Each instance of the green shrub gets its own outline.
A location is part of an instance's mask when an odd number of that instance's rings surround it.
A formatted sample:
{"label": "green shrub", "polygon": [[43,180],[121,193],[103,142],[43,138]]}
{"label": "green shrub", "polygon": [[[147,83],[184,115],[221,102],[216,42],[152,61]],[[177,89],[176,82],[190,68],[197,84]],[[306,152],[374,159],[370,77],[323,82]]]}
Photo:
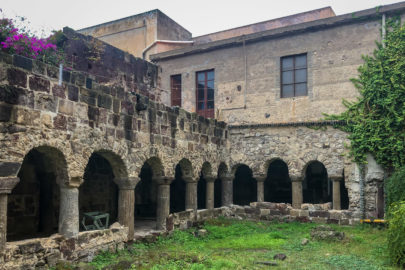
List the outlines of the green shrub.
{"label": "green shrub", "polygon": [[393,203],[401,201],[405,201],[405,167],[403,167],[397,171],[389,178],[385,180],[386,203],[388,209]]}
{"label": "green shrub", "polygon": [[405,200],[400,202],[392,204],[389,209],[390,215],[388,230],[388,249],[390,258],[393,263],[401,266],[405,267]]}

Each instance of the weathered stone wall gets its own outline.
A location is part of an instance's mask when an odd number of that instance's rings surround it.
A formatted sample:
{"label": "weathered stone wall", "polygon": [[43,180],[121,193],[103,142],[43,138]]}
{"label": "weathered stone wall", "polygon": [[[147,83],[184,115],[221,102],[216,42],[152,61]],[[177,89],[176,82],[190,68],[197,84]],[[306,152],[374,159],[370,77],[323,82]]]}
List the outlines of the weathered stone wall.
{"label": "weathered stone wall", "polygon": [[101,150],[110,151],[121,158],[125,168],[114,177],[129,176],[138,176],[143,163],[152,156],[160,159],[164,168],[164,175],[173,175],[176,164],[183,158],[190,160],[193,166],[191,174],[197,177],[204,161],[210,161],[215,172],[220,161],[227,161],[228,156],[226,146],[227,128],[225,123],[206,119],[177,108],[172,108],[156,103],[141,95],[133,95],[120,86],[105,85],[79,72],[66,72],[62,86],[57,85],[57,79],[54,75],[55,67],[45,66],[39,62],[21,57],[2,54],[0,66],[0,125],[1,131],[0,176],[16,175],[24,156],[33,148],[42,145],[52,146],[62,152],[65,159],[69,177],[82,177],[89,158],[93,152]]}
{"label": "weathered stone wall", "polygon": [[[315,121],[323,118],[323,113],[333,114],[346,110],[342,104],[341,99],[353,100],[358,96],[358,92],[350,80],[358,75],[357,68],[363,63],[362,56],[371,54],[376,47],[375,42],[381,40],[381,14],[374,9],[360,12],[356,15],[348,14],[258,33],[194,46],[180,50],[150,56],[162,69],[160,76],[163,103],[170,104],[170,75],[182,74],[182,107],[190,111],[195,111],[196,91],[196,71],[215,69],[215,108],[217,117],[231,125],[258,123],[277,123],[307,121]],[[280,58],[286,56],[307,53],[307,77],[308,95],[291,98],[280,98]],[[397,5],[397,13],[403,13],[403,5]]]}
{"label": "weathered stone wall", "polygon": [[247,206],[231,205],[213,209],[206,209],[194,211],[189,210],[172,214],[167,219],[168,226],[167,227],[169,231],[176,229],[186,229],[196,225],[200,224],[209,219],[223,217],[238,219],[263,220],[285,222],[290,222],[294,221],[301,222],[309,222],[330,224],[351,225],[359,224],[360,219],[353,216],[353,212],[346,210],[331,210],[331,204],[303,204],[300,209],[293,209],[290,204],[265,202],[254,202]]}

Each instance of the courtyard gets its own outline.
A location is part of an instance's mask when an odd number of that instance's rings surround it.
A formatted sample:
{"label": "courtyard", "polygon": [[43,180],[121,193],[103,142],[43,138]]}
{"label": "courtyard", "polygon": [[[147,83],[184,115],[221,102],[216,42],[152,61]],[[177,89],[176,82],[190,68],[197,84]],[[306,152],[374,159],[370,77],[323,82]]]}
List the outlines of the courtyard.
{"label": "courtyard", "polygon": [[[367,225],[347,226],[327,225],[339,232],[343,232],[345,236],[343,240],[316,240],[311,238],[311,231],[320,225],[312,223],[285,223],[262,221],[253,221],[219,218],[208,220],[198,228],[192,228],[184,231],[176,230],[167,237],[160,237],[154,242],[148,243],[146,242],[131,244],[125,249],[117,253],[104,252],[95,257],[92,263],[68,264],[58,264],[54,269],[159,269],[357,269],[398,269],[389,266],[386,248],[386,232],[384,228]],[[282,261],[283,254],[287,257]],[[278,254],[278,259],[273,259]]]}

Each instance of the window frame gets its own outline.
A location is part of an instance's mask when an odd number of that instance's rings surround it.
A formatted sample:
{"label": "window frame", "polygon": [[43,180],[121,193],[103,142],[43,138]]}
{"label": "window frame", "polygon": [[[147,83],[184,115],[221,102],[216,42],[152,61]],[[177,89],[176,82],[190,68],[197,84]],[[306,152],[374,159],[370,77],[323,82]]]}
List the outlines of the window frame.
{"label": "window frame", "polygon": [[[180,74],[175,74],[170,76],[170,96],[171,106],[177,106],[182,107],[182,75]],[[174,84],[175,78],[180,78],[180,83],[176,86],[178,86],[177,91],[179,91],[179,98],[174,98],[173,93],[174,88]],[[179,101],[179,105],[174,102],[175,100]]]}
{"label": "window frame", "polygon": [[[196,113],[207,118],[215,118],[215,69],[208,69],[206,70],[196,71],[195,74],[195,85],[196,109]],[[199,99],[198,92],[199,91],[198,84],[200,82],[198,79],[198,75],[200,74],[204,74],[204,99],[203,103],[204,105],[204,109],[199,109],[199,105],[202,101]],[[208,82],[209,82],[212,81],[213,83],[213,95],[212,99],[208,99]],[[208,73],[209,73],[212,72],[213,74],[213,79],[208,79]],[[213,106],[212,108],[207,108],[208,106],[208,102],[212,102]]]}
{"label": "window frame", "polygon": [[[282,56],[280,59],[280,98],[292,98],[299,97],[308,96],[309,89],[308,88],[308,54],[306,51],[305,53],[301,53],[292,55]],[[305,80],[306,90],[305,95],[297,95],[296,90],[296,85],[304,83],[305,82],[296,82],[296,71],[299,70],[305,70],[306,72]],[[288,84],[283,84],[283,73],[288,71],[292,71],[293,73],[293,79],[292,83]],[[291,69],[289,69],[283,70],[283,60],[287,58],[292,58],[293,60],[293,65]],[[305,68],[297,68],[296,65],[296,58],[300,56],[305,56]],[[285,96],[283,87],[287,85],[292,85],[293,87],[293,95],[291,96]]]}

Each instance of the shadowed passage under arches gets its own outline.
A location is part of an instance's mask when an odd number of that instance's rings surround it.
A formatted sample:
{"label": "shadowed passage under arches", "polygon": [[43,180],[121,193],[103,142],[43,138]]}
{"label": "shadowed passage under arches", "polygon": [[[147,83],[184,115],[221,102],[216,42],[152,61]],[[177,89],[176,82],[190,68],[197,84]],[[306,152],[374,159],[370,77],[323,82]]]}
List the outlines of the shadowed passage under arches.
{"label": "shadowed passage under arches", "polygon": [[286,203],[292,203],[292,192],[291,181],[289,177],[288,167],[286,163],[280,159],[276,159],[270,163],[267,171],[267,175],[266,179],[264,183],[264,200],[269,202]]}
{"label": "shadowed passage under arches", "polygon": [[253,178],[251,169],[245,165],[239,165],[236,170],[233,185],[233,203],[239,205],[248,205],[252,202],[255,202],[257,199],[257,183]]}

